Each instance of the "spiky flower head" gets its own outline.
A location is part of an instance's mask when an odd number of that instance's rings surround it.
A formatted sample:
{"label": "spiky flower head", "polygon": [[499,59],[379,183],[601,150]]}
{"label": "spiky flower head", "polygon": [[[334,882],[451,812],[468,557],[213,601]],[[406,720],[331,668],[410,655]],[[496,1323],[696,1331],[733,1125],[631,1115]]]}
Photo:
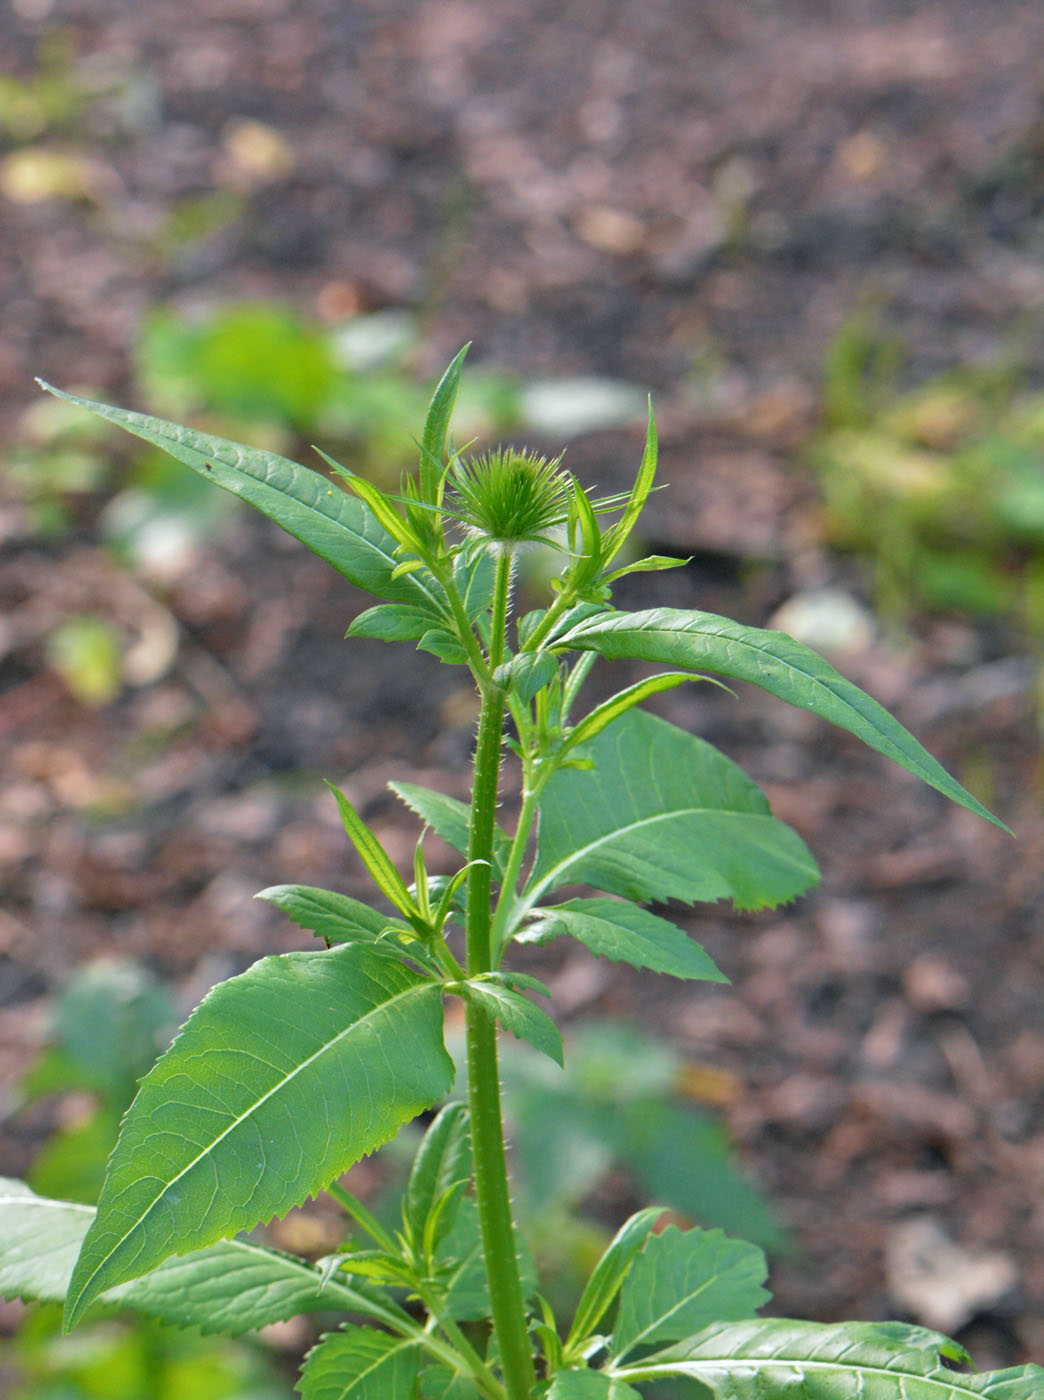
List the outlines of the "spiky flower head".
{"label": "spiky flower head", "polygon": [[452,511],[466,528],[472,546],[483,545],[501,553],[511,553],[528,543],[554,543],[547,535],[568,518],[572,478],[560,468],[561,457],[552,460],[516,449],[496,448],[478,457],[465,461],[457,460],[452,469]]}

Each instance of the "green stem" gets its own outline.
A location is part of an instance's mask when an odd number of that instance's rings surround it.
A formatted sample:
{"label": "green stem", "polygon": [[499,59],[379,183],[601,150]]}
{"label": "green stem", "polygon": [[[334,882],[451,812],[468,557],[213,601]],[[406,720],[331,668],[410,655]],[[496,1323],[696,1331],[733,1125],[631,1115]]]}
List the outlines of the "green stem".
{"label": "green stem", "polygon": [[[470,1116],[476,1195],[493,1319],[508,1400],[527,1400],[536,1381],[527,1329],[514,1226],[511,1213],[499,1084],[495,1020],[481,1007],[469,1002],[466,1011]],[[491,872],[505,703],[501,689],[484,685],[474,767],[468,858],[474,863],[469,871],[465,969],[470,977],[493,970],[491,942]],[[493,669],[504,655],[511,560],[503,556],[498,562],[494,593],[490,661]]]}
{"label": "green stem", "polygon": [[544,785],[542,782],[539,787],[525,790],[494,916],[491,931],[491,948],[494,965],[499,966],[507,938],[506,931],[515,903],[516,888],[527,848],[531,830],[538,808],[539,795]]}
{"label": "green stem", "polygon": [[489,682],[490,671],[451,573],[446,569],[439,568],[434,561],[429,561],[429,566],[444,590],[456,624],[458,637],[468,656],[469,666],[480,685],[484,686]]}
{"label": "green stem", "polygon": [[338,1183],[334,1182],[327,1186],[326,1191],[385,1252],[398,1255],[399,1247],[395,1239],[381,1225],[363,1203]]}
{"label": "green stem", "polygon": [[448,1316],[443,1313],[436,1295],[420,1285],[415,1285],[414,1291],[426,1310],[467,1364],[467,1371],[479,1389],[493,1400],[504,1400],[506,1392],[478,1353],[470,1343],[458,1325]]}
{"label": "green stem", "polygon": [[565,589],[558,596],[542,620],[521,649],[525,651],[533,651],[537,650],[556,624],[563,613],[576,602],[576,596],[571,589]]}

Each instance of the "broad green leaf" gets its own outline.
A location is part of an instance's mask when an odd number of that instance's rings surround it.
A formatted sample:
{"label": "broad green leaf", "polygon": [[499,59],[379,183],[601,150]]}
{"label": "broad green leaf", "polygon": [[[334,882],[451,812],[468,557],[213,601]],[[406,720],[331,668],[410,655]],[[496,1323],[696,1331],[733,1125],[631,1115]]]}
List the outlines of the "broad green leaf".
{"label": "broad green leaf", "polygon": [[464,359],[471,342],[465,344],[450,363],[437,385],[430,402],[422,435],[419,477],[422,499],[429,504],[436,504],[439,481],[441,477],[448,429],[458,389]]}
{"label": "broad green leaf", "polygon": [[417,643],[417,649],[434,655],[445,664],[456,665],[465,664],[468,659],[467,652],[455,635],[445,627],[433,627],[424,633]]}
{"label": "broad green leaf", "polygon": [[[127,1307],[175,1326],[198,1326],[205,1332],[239,1335],[302,1312],[337,1309],[393,1321],[399,1312],[390,1300],[378,1301],[334,1278],[325,1282],[319,1269],[301,1259],[239,1240],[223,1242],[163,1263],[155,1271],[103,1294],[101,1302]],[[0,1296],[54,1302],[64,1300],[81,1243],[96,1213],[93,1207],[39,1197],[21,1182],[0,1179]]]}
{"label": "broad green leaf", "polygon": [[368,1328],[348,1327],[336,1333],[326,1335],[307,1355],[297,1388],[303,1400],[390,1400],[413,1395],[419,1374],[423,1355],[417,1341]]}
{"label": "broad green leaf", "polygon": [[555,641],[555,647],[594,650],[611,659],[630,657],[654,663],[710,672],[752,682],[800,709],[805,709],[852,732],[865,743],[903,766],[947,797],[1006,830],[1003,824],[965,790],[884,707],[842,676],[821,656],[782,632],[749,627],[712,613],[665,608],[632,613],[614,613],[583,620]]}
{"label": "broad green leaf", "polygon": [[719,1400],[763,1400],[763,1396],[786,1395],[789,1400],[1044,1400],[1044,1367],[1027,1365],[989,1373],[968,1374],[943,1364],[943,1358],[959,1364],[968,1360],[964,1349],[944,1336],[923,1328],[897,1323],[818,1324],[771,1318],[709,1329],[677,1347],[619,1370],[635,1380],[655,1380],[682,1375],[699,1381]]}
{"label": "broad green leaf", "polygon": [[328,784],[336,799],[340,815],[346,831],[377,887],[393,905],[409,918],[420,914],[416,903],[388,855],[345,795],[332,784]]}
{"label": "broad green leaf", "polygon": [[[468,854],[470,808],[458,799],[415,784],[394,781],[389,783],[391,790],[435,832],[448,845],[462,855]],[[499,825],[495,828],[494,873],[498,880],[502,879],[504,867],[510,850],[510,839]]]}
{"label": "broad green leaf", "polygon": [[686,1108],[666,1096],[646,1102],[632,1100],[620,1108],[618,1129],[622,1155],[642,1187],[643,1197],[664,1201],[701,1223],[723,1227],[727,1232],[768,1249],[782,1250],[787,1240],[764,1196],[745,1176],[720,1118]]}
{"label": "broad green leaf", "polygon": [[522,651],[506,664],[497,668],[494,677],[496,683],[505,689],[511,688],[522,702],[528,702],[557,674],[559,667],[558,659],[549,652],[526,652]]}
{"label": "broad green leaf", "polygon": [[[442,1306],[449,1317],[458,1322],[481,1322],[489,1320],[491,1307],[480,1235],[477,1204],[471,1196],[464,1196],[452,1230],[438,1247],[436,1274],[442,1295]],[[519,1268],[525,1297],[530,1297],[536,1287],[536,1272],[533,1259],[520,1239]]]}
{"label": "broad green leaf", "polygon": [[410,604],[380,604],[361,613],[353,620],[345,634],[346,638],[367,638],[390,642],[410,640],[418,640],[444,620],[433,610]]}
{"label": "broad green leaf", "polygon": [[261,890],[255,897],[275,905],[295,924],[332,943],[366,942],[371,943],[396,922],[393,918],[343,894],[316,887],[293,885],[278,885]]}
{"label": "broad green leaf", "polygon": [[624,1280],[613,1338],[613,1355],[616,1362],[633,1349],[682,1339],[716,1322],[728,1322],[750,1318],[771,1297],[762,1285],[768,1273],[764,1255],[756,1246],[727,1237],[723,1231],[695,1229],[683,1232],[673,1226],[648,1239]]}
{"label": "broad green leaf", "polygon": [[594,771],[562,769],[552,777],[541,799],[538,857],[519,910],[530,907],[548,891],[562,885],[581,882],[636,901],[713,901],[727,896],[742,910],[778,905],[801,894],[818,878],[814,860],[796,833],[772,817],[766,798],[739,768],[707,743],[651,715],[631,709],[583,750],[594,762]]}
{"label": "broad green leaf", "polygon": [[317,472],[270,452],[240,444],[164,420],[81,398],[40,381],[44,389],[158,446],[202,476],[253,505],[360,588],[388,600],[434,605],[442,592],[429,577],[414,574],[391,578],[399,561],[395,555],[396,542],[365,505]]}
{"label": "broad green leaf", "polygon": [[538,921],[527,926],[515,937],[522,942],[544,943],[561,934],[568,934],[597,955],[628,963],[635,967],[686,979],[728,982],[701,946],[674,924],[630,902],[610,899],[577,899],[537,911]]}
{"label": "broad green leaf", "polygon": [[452,1103],[443,1108],[429,1128],[416,1155],[408,1181],[404,1205],[405,1220],[414,1244],[419,1246],[429,1234],[431,1247],[436,1247],[452,1227],[456,1216],[454,1194],[458,1196],[471,1180],[472,1160],[467,1107],[461,1103]]}
{"label": "broad green leaf", "polygon": [[495,574],[495,564],[489,552],[483,552],[469,558],[459,554],[454,563],[454,581],[469,619],[473,621],[492,606]]}
{"label": "broad green leaf", "polygon": [[577,1370],[566,1370],[558,1372],[546,1396],[546,1400],[641,1400],[639,1392],[625,1382],[602,1372],[585,1368]]}
{"label": "broad green leaf", "polygon": [[482,1400],[481,1393],[467,1375],[454,1372],[442,1367],[431,1367],[421,1374],[421,1400]]}
{"label": "broad green leaf", "polygon": [[579,1345],[592,1334],[614,1300],[635,1257],[663,1212],[660,1207],[650,1207],[631,1216],[616,1234],[587,1281],[577,1307],[566,1344],[567,1352]]}
{"label": "broad green leaf", "polygon": [[441,987],[359,943],[326,951],[269,957],[209,993],[144,1082],[128,1113],[110,1163],[95,1222],[89,1230],[70,1285],[66,1314],[71,1327],[93,1297],[121,1282],[144,1274],[173,1254],[205,1246],[300,1204],[447,1092],[455,1071],[442,1043]]}
{"label": "broad green leaf", "polygon": [[525,1040],[560,1065],[564,1065],[564,1053],[561,1034],[551,1017],[521,992],[510,985],[510,974],[488,973],[471,978],[465,983],[453,984],[468,999],[482,1006],[518,1039]]}

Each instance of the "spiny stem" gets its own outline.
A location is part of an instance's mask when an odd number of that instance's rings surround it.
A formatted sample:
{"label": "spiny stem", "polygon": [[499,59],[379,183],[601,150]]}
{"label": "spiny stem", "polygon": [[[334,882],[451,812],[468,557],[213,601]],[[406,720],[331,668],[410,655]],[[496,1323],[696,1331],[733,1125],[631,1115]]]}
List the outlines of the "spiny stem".
{"label": "spiny stem", "polygon": [[[495,1022],[483,1008],[468,1002],[466,1012],[470,1116],[476,1195],[493,1319],[508,1400],[527,1400],[536,1381],[527,1327],[510,1202],[502,1120]],[[491,939],[491,871],[505,702],[504,692],[488,684],[483,689],[475,759],[468,857],[469,861],[466,964],[469,977],[493,970]],[[490,663],[494,667],[504,655],[511,560],[503,555],[498,561],[494,592]]]}
{"label": "spiny stem", "polygon": [[492,1400],[505,1400],[506,1392],[456,1323],[444,1313],[436,1294],[419,1284],[413,1289],[429,1315],[444,1333],[449,1342],[458,1350],[463,1360],[467,1363],[468,1373],[479,1389]]}

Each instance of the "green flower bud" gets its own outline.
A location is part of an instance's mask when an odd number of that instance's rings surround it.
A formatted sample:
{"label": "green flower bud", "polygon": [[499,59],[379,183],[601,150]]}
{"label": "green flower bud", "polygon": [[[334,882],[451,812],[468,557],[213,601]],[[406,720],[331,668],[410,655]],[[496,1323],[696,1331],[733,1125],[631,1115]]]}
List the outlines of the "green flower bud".
{"label": "green flower bud", "polygon": [[561,458],[552,460],[522,451],[498,448],[471,460],[456,462],[452,469],[452,511],[465,527],[472,547],[488,547],[495,552],[510,553],[528,543],[554,543],[547,534],[565,522],[568,516],[572,478],[560,468]]}

